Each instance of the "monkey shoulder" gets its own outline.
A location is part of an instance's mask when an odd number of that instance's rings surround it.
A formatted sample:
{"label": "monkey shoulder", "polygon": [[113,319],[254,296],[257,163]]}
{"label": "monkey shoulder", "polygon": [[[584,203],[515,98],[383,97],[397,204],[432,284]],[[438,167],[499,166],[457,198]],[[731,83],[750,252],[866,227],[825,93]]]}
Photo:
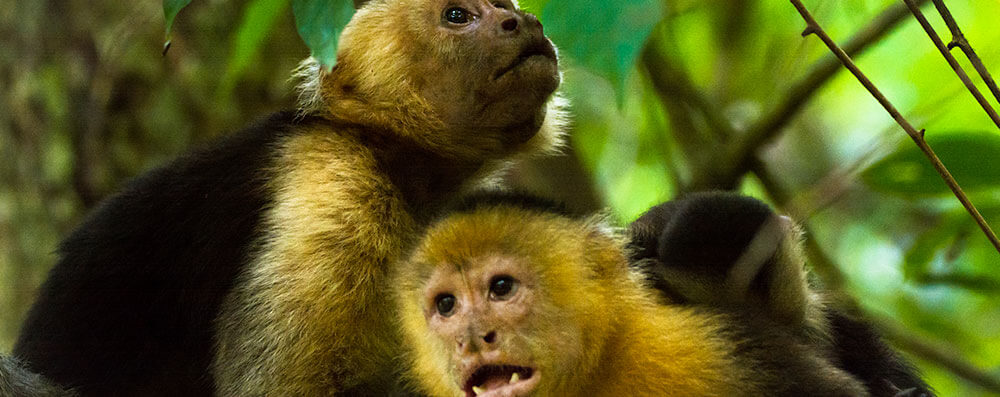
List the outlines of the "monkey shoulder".
{"label": "monkey shoulder", "polygon": [[[297,201],[357,195],[354,202],[375,203],[374,197],[347,188],[372,183],[341,176],[362,173],[357,164],[365,164],[363,151],[350,155],[351,148],[342,147],[358,140],[348,126],[339,128],[326,120],[284,112],[273,115],[201,149],[195,150],[132,180],[96,208],[60,245],[58,263],[53,267],[23,325],[14,353],[33,369],[66,386],[86,385],[80,392],[101,394],[125,392],[120,385],[130,385],[135,392],[164,393],[151,385],[176,384],[186,394],[200,395],[211,392],[212,386],[206,375],[212,351],[212,326],[224,297],[230,292],[250,258],[260,255],[261,241],[274,226],[273,210]],[[313,174],[304,186],[277,176],[281,173]],[[326,173],[315,172],[322,160],[322,155],[327,155]],[[344,145],[325,154],[317,151],[340,143]],[[347,203],[333,201],[332,206],[346,207]]]}

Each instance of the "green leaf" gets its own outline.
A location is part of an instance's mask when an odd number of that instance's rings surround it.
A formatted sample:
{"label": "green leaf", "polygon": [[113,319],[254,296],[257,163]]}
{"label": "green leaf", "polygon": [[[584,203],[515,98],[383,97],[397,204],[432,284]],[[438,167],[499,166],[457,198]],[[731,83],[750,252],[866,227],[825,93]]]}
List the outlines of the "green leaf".
{"label": "green leaf", "polygon": [[169,37],[173,21],[178,13],[192,1],[190,0],[164,0],[163,5],[165,20],[165,34],[169,41]]}
{"label": "green leaf", "polygon": [[[955,133],[927,137],[928,143],[951,173],[964,191],[968,192],[1000,187],[1000,135],[986,133]],[[907,141],[894,152],[871,166],[862,175],[863,181],[873,189],[884,192],[908,196],[926,196],[950,194],[950,190],[925,156],[912,142]]]}
{"label": "green leaf", "polygon": [[955,210],[945,214],[941,220],[921,233],[916,239],[911,247],[906,253],[902,269],[904,278],[911,281],[920,280],[929,273],[932,261],[940,251],[947,249],[949,245],[958,243],[955,239],[962,234],[962,229],[969,226],[970,220],[968,215],[963,209]]}
{"label": "green leaf", "polygon": [[550,0],[544,7],[541,18],[545,24],[545,31],[561,50],[561,54],[568,56],[599,75],[609,80],[620,95],[623,91],[626,77],[636,61],[650,34],[663,15],[662,2],[658,0]]}
{"label": "green leaf", "polygon": [[346,0],[294,0],[292,6],[298,33],[310,50],[313,57],[326,67],[332,67],[336,59],[336,52],[339,35],[349,21],[355,10],[352,1]]}
{"label": "green leaf", "polygon": [[953,287],[981,293],[994,294],[1000,293],[1000,281],[993,277],[985,275],[978,275],[959,273],[943,273],[941,274],[932,274],[926,275],[917,281],[924,285],[945,285]]}
{"label": "green leaf", "polygon": [[266,41],[268,35],[278,18],[283,15],[288,6],[289,0],[254,0],[247,5],[240,25],[231,43],[231,51],[228,64],[218,92],[228,94],[238,80],[256,59],[261,47]]}

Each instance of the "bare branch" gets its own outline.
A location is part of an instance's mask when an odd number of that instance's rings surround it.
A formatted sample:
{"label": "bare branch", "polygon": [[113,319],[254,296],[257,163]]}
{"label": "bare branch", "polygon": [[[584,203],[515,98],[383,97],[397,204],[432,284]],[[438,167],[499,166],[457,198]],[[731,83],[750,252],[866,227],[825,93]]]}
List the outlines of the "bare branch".
{"label": "bare branch", "polygon": [[[736,179],[745,162],[749,160],[757,150],[778,136],[784,128],[801,110],[822,86],[840,71],[840,63],[835,56],[830,55],[817,63],[804,78],[791,87],[788,93],[778,105],[750,127],[725,158],[731,160],[721,164],[727,168],[718,173],[724,181]],[[883,38],[904,20],[909,12],[904,4],[897,4],[888,8],[877,16],[873,21],[852,36],[844,46],[845,52],[853,56],[859,54]],[[928,0],[918,0],[918,4],[924,4]]]}
{"label": "bare branch", "polygon": [[[667,58],[657,51],[650,50],[659,47],[655,37],[644,54],[643,61],[648,70],[655,70],[661,73],[650,73],[657,93],[662,98],[675,94],[681,100],[699,113],[705,120],[716,143],[722,143],[738,134],[720,112],[694,84],[687,73],[671,64]],[[805,241],[805,247],[813,268],[820,276],[826,286],[839,295],[843,294],[842,287],[845,282],[845,277],[838,266],[829,257],[814,239],[813,234],[806,220],[805,214],[789,213],[802,222],[802,228],[807,237]],[[791,194],[779,184],[776,177],[770,173],[756,154],[751,159],[749,168],[760,180],[768,194],[785,211],[790,211],[789,205],[794,201]]]}
{"label": "bare branch", "polygon": [[904,0],[914,16],[931,39],[934,44],[945,58],[948,63],[980,105],[986,112],[995,125],[1000,129],[1000,117],[975,85],[938,35],[913,0]]}
{"label": "bare branch", "polygon": [[[950,173],[924,139],[924,130],[917,132],[913,127],[861,71],[844,51],[829,37],[799,0],[790,0],[807,23],[807,27],[803,32],[803,36],[814,34],[819,37],[844,65],[878,101],[911,138],[923,152],[962,204],[974,219],[995,248],[1000,252],[1000,241],[980,213],[971,202]],[[912,0],[905,0],[908,6],[912,4]],[[911,6],[911,11],[916,7]]]}
{"label": "bare branch", "polygon": [[949,50],[955,47],[959,47],[970,61],[981,77],[997,101],[1000,102],[1000,90],[990,74],[958,26],[956,22],[942,0],[932,0],[935,6],[950,30],[952,35],[952,40],[947,46]]}

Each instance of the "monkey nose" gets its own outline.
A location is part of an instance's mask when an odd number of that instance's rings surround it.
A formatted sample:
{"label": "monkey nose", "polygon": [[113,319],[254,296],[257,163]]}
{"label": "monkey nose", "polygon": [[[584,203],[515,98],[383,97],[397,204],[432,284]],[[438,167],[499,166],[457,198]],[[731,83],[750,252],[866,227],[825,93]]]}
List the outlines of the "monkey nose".
{"label": "monkey nose", "polygon": [[496,338],[496,332],[494,331],[490,331],[490,332],[482,336],[482,340],[487,344],[491,344],[495,342]]}
{"label": "monkey nose", "polygon": [[528,13],[524,13],[524,22],[529,26],[541,30],[544,28],[538,18],[534,14]]}
{"label": "monkey nose", "polygon": [[501,24],[502,29],[506,31],[511,32],[516,30],[518,26],[518,22],[516,18],[512,17],[511,18],[505,19]]}

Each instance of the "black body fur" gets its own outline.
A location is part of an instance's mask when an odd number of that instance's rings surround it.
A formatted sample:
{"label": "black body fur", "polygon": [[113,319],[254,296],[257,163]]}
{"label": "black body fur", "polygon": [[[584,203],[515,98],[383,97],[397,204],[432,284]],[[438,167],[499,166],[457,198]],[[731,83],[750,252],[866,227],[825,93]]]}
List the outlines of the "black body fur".
{"label": "black body fur", "polygon": [[[630,225],[630,261],[646,275],[652,285],[673,302],[697,305],[708,305],[677,292],[663,277],[665,267],[680,268],[703,281],[716,282],[721,287],[725,276],[768,218],[774,215],[770,207],[756,199],[731,193],[712,192],[693,194],[655,206]],[[828,322],[831,341],[830,361],[840,369],[859,379],[873,396],[896,396],[900,390],[912,390],[918,395],[933,396],[931,389],[920,377],[916,369],[886,344],[870,324],[854,318],[835,308],[826,307],[822,312]],[[731,332],[751,337],[778,332],[767,320],[761,320],[755,307],[724,308],[744,320],[745,327],[739,327]],[[797,335],[765,335],[762,340],[790,340],[789,346],[774,346],[776,350],[801,348]],[[773,257],[762,269],[761,274],[751,287],[751,291],[768,288],[766,277],[768,267],[777,266]],[[800,355],[791,352],[776,359],[783,360]],[[790,371],[802,366],[792,362],[789,366]]]}
{"label": "black body fur", "polygon": [[23,364],[12,357],[4,355],[0,355],[0,396],[7,397],[73,397],[77,395],[75,392],[60,387],[47,379],[24,368]]}
{"label": "black body fur", "polygon": [[[767,205],[751,198],[725,194],[693,194],[683,199],[665,202],[650,209],[630,226],[630,260],[638,265],[643,258],[656,258],[660,266],[680,269],[694,277],[705,280],[723,280],[732,266],[751,242],[757,231],[773,213]],[[656,288],[678,303],[688,303],[691,298],[678,291],[673,290],[664,279],[654,276],[660,269],[647,267],[646,272],[651,275],[650,280]]]}
{"label": "black body fur", "polygon": [[933,397],[932,389],[922,380],[914,367],[883,341],[881,337],[871,325],[863,320],[835,310],[829,310],[829,315],[832,337],[839,366],[863,381],[873,396],[894,396]]}
{"label": "black body fur", "polygon": [[185,395],[210,395],[214,385],[208,368],[211,361],[213,323],[221,303],[246,260],[263,210],[268,204],[269,196],[263,189],[262,172],[269,164],[272,146],[282,135],[295,132],[294,126],[309,123],[309,119],[297,120],[293,113],[279,113],[206,149],[193,153],[131,181],[121,192],[104,202],[60,245],[60,261],[54,266],[23,326],[13,353],[31,368],[58,383],[88,395]]}

